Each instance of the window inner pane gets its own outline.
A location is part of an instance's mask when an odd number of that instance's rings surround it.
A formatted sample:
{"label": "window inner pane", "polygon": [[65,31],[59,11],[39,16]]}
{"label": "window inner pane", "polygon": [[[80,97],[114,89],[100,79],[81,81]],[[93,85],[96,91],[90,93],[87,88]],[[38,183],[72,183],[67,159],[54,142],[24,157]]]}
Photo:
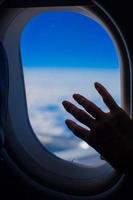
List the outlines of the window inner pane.
{"label": "window inner pane", "polygon": [[97,93],[94,88],[94,82],[98,81],[104,85],[114,97],[118,104],[120,104],[120,78],[119,59],[114,42],[105,29],[97,22],[91,18],[74,12],[56,11],[46,12],[32,18],[32,19],[25,27],[22,34],[20,47],[21,51],[22,63],[24,74],[28,112],[31,125],[37,137],[40,141],[50,152],[63,159],[87,165],[99,165],[103,163],[100,159],[98,153],[84,142],[72,134],[65,125],[64,121],[66,118],[73,119],[70,115],[66,113],[62,105],[62,100],[69,100],[75,103],[71,96],[75,93],[80,93],[95,103],[105,111],[108,111],[106,107]]}

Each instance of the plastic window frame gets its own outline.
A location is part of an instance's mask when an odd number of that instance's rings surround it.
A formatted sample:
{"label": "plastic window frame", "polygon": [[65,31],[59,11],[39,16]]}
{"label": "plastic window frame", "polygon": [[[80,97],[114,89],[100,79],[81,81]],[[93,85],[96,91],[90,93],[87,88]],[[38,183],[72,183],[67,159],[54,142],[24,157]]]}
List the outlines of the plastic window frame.
{"label": "plastic window frame", "polygon": [[[95,6],[91,7],[71,7],[73,6],[61,7],[40,8],[14,9],[10,14],[12,20],[9,23],[3,34],[3,44],[7,55],[9,66],[9,85],[8,108],[7,119],[6,124],[7,130],[5,130],[6,134],[6,150],[2,153],[4,154],[8,153],[13,161],[26,175],[31,177],[36,182],[45,187],[68,194],[86,196],[95,195],[106,191],[111,188],[117,183],[119,182],[121,176],[116,172],[107,164],[97,169],[85,167],[81,167],[80,165],[70,163],[60,159],[47,152],[42,146],[34,134],[29,122],[27,111],[22,66],[21,68],[21,59],[19,45],[21,32],[28,21],[34,16],[42,12],[52,10],[67,10],[76,12],[96,18],[101,21],[101,22],[111,34],[111,36],[116,44],[121,60],[122,94],[122,104],[124,109],[129,113],[132,107],[131,100],[131,88],[128,87],[132,81],[131,72],[131,67],[130,58],[126,44],[120,31],[109,15],[95,2]],[[17,29],[15,29],[16,25]],[[19,22],[19,29],[18,27]]]}

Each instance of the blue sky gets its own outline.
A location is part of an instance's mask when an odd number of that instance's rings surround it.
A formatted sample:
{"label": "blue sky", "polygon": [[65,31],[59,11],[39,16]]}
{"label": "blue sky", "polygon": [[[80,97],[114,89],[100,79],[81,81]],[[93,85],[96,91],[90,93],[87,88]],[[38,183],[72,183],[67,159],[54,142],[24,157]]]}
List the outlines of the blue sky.
{"label": "blue sky", "polygon": [[118,68],[119,62],[117,53],[114,45],[110,37],[103,27],[96,22],[90,18],[77,13],[69,12],[47,12],[35,17],[28,23],[23,32],[21,38],[21,50],[23,66],[28,67],[42,67],[51,68],[55,67],[68,68],[66,67],[73,68],[75,67],[80,68]]}

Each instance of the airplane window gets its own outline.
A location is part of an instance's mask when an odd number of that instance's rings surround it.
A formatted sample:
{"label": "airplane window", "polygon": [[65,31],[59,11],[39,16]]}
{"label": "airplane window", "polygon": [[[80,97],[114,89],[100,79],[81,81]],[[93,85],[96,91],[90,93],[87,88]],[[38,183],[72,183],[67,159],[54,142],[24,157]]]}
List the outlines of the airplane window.
{"label": "airplane window", "polygon": [[59,157],[66,160],[86,165],[99,165],[103,163],[97,152],[84,142],[74,136],[66,127],[64,121],[67,118],[72,118],[65,111],[62,105],[62,100],[67,99],[73,101],[72,96],[75,92],[83,95],[90,99],[105,111],[107,111],[106,107],[99,96],[96,92],[93,85],[95,81],[101,82],[112,94],[119,105],[120,105],[120,79],[119,58],[115,43],[107,30],[99,23],[90,17],[75,12],[61,11],[51,11],[43,13],[32,18],[25,27],[21,36],[21,52],[22,62],[26,92],[27,105],[30,123],[37,137],[47,150]]}

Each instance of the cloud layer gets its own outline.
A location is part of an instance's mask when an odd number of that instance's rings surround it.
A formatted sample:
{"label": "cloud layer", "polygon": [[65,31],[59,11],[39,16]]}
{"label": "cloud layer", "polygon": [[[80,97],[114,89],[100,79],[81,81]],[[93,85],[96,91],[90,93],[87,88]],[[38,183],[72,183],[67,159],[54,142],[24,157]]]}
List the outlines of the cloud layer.
{"label": "cloud layer", "polygon": [[[44,144],[48,149],[50,151],[56,154],[60,153],[63,151],[73,148],[79,148],[83,151],[86,151],[85,145],[83,145],[83,142],[75,137],[65,126],[64,121],[67,117],[72,119],[72,117],[66,113],[62,105],[62,101],[65,99],[73,101],[72,96],[75,93],[79,93],[85,96],[94,102],[100,107],[104,110],[107,111],[106,107],[97,93],[94,88],[94,82],[98,81],[105,85],[106,87],[114,97],[118,104],[120,104],[120,75],[118,69],[81,69],[60,69],[62,68],[53,69],[31,68],[29,69],[25,67],[24,69],[24,73],[26,92],[27,101],[29,117],[34,132],[42,144]],[[65,144],[67,140],[67,145]]]}

